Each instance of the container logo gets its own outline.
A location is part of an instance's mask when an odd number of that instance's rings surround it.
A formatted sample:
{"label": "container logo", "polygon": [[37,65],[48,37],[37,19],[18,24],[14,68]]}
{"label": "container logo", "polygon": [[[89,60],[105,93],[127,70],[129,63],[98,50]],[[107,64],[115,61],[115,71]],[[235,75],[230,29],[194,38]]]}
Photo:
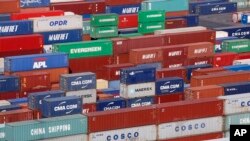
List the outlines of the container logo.
{"label": "container logo", "polygon": [[186,125],[176,126],[175,128],[175,132],[182,132],[180,131],[184,132],[182,131],[195,130],[202,129],[206,128],[206,124],[204,123],[197,123],[193,124]]}
{"label": "container logo", "polygon": [[34,4],[42,4],[42,0],[22,0],[20,1],[21,3],[20,7],[28,6]]}
{"label": "container logo", "polygon": [[241,38],[245,38],[245,36],[250,35],[250,31],[242,31],[242,29],[239,29],[232,33],[232,36],[241,36]]}
{"label": "container logo", "polygon": [[168,55],[169,57],[176,56],[181,56],[182,55],[182,51],[172,51],[174,52],[169,52]]}
{"label": "container logo", "polygon": [[56,26],[66,26],[67,24],[67,20],[61,20],[57,21],[51,21],[49,24],[49,26],[53,26],[51,27]]}
{"label": "container logo", "polygon": [[168,81],[166,82],[161,86],[160,87],[161,92],[162,91],[166,91],[166,90],[170,92],[170,93],[174,93],[172,92],[176,91],[176,89],[180,88],[180,84],[172,84],[170,83],[172,82]]}
{"label": "container logo", "polygon": [[84,53],[97,52],[101,52],[102,51],[102,47],[91,47],[89,48],[80,48],[72,49],[70,50],[70,54],[75,54]]}
{"label": "container logo", "polygon": [[110,110],[119,109],[122,107],[115,105],[114,106],[115,102],[110,102],[110,104],[109,102],[105,108],[104,106],[104,111]]}
{"label": "container logo", "polygon": [[45,68],[49,67],[46,65],[46,62],[47,58],[37,58],[35,59],[34,60],[33,69],[38,69]]}
{"label": "container logo", "polygon": [[34,129],[31,129],[30,133],[32,137],[33,136],[42,135],[46,134],[45,128],[38,128]]}
{"label": "container logo", "polygon": [[141,92],[148,91],[152,91],[152,87],[148,87],[144,88],[138,88],[133,91],[135,92]]}
{"label": "container logo", "polygon": [[69,33],[65,33],[61,34],[53,34],[49,35],[48,41],[63,41],[68,39],[68,37]]}
{"label": "container logo", "polygon": [[39,104],[41,105],[42,104],[42,100],[45,99],[52,97],[50,96],[52,95],[48,95],[46,96],[42,99],[39,100]]}
{"label": "container logo", "polygon": [[12,25],[10,26],[0,26],[0,33],[13,33],[17,32],[18,28],[18,25]]}
{"label": "container logo", "polygon": [[173,64],[169,65],[169,68],[175,68],[183,66],[182,62],[181,64]]}
{"label": "container logo", "polygon": [[120,75],[120,71],[118,69],[116,72],[115,70],[115,75],[118,76]]}
{"label": "container logo", "polygon": [[132,102],[131,107],[136,107],[147,106],[152,104],[151,101],[149,101],[143,102],[142,99],[140,99],[136,100],[133,104]]}
{"label": "container logo", "polygon": [[200,54],[208,52],[208,49],[206,48],[202,48],[200,49],[196,49],[194,50],[194,54]]}
{"label": "container logo", "polygon": [[66,114],[70,114],[73,110],[78,108],[77,104],[65,105],[66,103],[66,101],[64,101],[58,104],[58,106],[55,106],[54,109],[55,112],[65,111],[66,109]]}
{"label": "container logo", "polygon": [[220,5],[216,5],[215,7],[211,8],[211,11],[214,12],[218,11],[218,13],[221,13],[227,9],[226,7],[220,7]]}
{"label": "container logo", "polygon": [[115,140],[115,141],[119,140],[123,140],[127,139],[132,140],[137,140],[135,139],[139,137],[139,132],[130,132],[128,133],[124,133],[118,134],[112,135],[114,136],[109,135],[106,137],[107,141],[110,141]]}
{"label": "container logo", "polygon": [[133,7],[129,8],[123,8],[122,10],[122,14],[127,14],[138,13],[140,8],[141,7]]}
{"label": "container logo", "polygon": [[200,62],[195,62],[194,65],[199,65],[208,64],[208,61],[198,61]]}
{"label": "container logo", "polygon": [[250,122],[250,118],[241,118],[239,122],[241,124],[249,124]]}
{"label": "container logo", "polygon": [[71,86],[77,86],[82,85],[81,89],[82,87],[82,89],[86,88],[89,84],[93,83],[93,80],[82,80],[81,81],[82,77],[78,77],[73,81],[71,82]]}
{"label": "container logo", "polygon": [[142,59],[152,59],[156,58],[156,54],[154,53],[152,54],[146,54],[142,55]]}
{"label": "container logo", "polygon": [[241,107],[249,107],[250,105],[250,100],[246,101],[242,101],[241,103]]}

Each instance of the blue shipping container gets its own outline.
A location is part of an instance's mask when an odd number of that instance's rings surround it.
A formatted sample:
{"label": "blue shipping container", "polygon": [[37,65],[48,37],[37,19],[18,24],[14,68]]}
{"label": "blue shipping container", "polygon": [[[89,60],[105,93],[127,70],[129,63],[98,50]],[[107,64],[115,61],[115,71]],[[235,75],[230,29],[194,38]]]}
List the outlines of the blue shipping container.
{"label": "blue shipping container", "polygon": [[107,89],[102,89],[101,92],[105,94],[120,94],[120,90],[119,89],[109,88]]}
{"label": "blue shipping container", "polygon": [[240,82],[238,83],[233,83],[221,84],[221,85],[224,89],[224,95],[231,95],[238,94],[249,93],[250,91],[250,82]]}
{"label": "blue shipping container", "polygon": [[243,14],[241,18],[241,22],[242,24],[246,24],[250,23],[249,18],[250,18],[250,14],[246,13],[247,14]]}
{"label": "blue shipping container", "polygon": [[190,80],[192,75],[192,71],[195,70],[203,68],[209,68],[214,67],[210,64],[203,64],[201,65],[193,65],[187,66],[185,67],[187,71],[186,70],[187,74],[187,80],[191,81]]}
{"label": "blue shipping container", "polygon": [[155,84],[156,94],[159,95],[165,94],[182,93],[184,90],[184,80],[182,78],[176,77],[168,77],[161,79],[157,80]]}
{"label": "blue shipping container", "polygon": [[231,40],[238,39],[237,37],[225,37],[221,38],[216,38],[216,40],[215,51],[214,49],[215,53],[221,53],[222,51],[222,42],[227,40]]}
{"label": "blue shipping container", "polygon": [[4,21],[0,22],[0,36],[4,36],[17,35],[32,34],[33,32],[33,25],[32,21],[27,20],[23,20],[21,21]]}
{"label": "blue shipping container", "polygon": [[0,76],[0,92],[8,92],[15,91],[19,91],[20,87],[19,83],[20,83],[19,77],[15,76],[6,76],[2,75],[4,76]]}
{"label": "blue shipping container", "polygon": [[250,25],[242,25],[238,26],[233,26],[227,27],[215,28],[216,31],[224,31],[228,32],[228,36],[231,36],[241,38],[248,38],[249,40],[250,36]]}
{"label": "blue shipping container", "polygon": [[92,89],[96,89],[96,74],[91,72],[85,72],[83,73],[65,74],[60,76],[60,88],[65,91],[74,91],[83,90]]}
{"label": "blue shipping container", "polygon": [[166,17],[166,19],[171,19],[184,18],[187,22],[187,26],[189,27],[198,26],[199,24],[199,15],[197,14],[188,14],[190,15],[180,16],[170,17]]}
{"label": "blue shipping container", "polygon": [[111,88],[116,89],[120,89],[120,80],[116,80],[112,81],[109,81],[108,83],[108,87]]}
{"label": "blue shipping container", "polygon": [[10,14],[0,14],[0,21],[9,21],[10,19]]}
{"label": "blue shipping container", "polygon": [[154,97],[140,97],[142,98],[138,98],[128,99],[127,102],[127,107],[133,107],[131,108],[136,107],[148,106],[154,104]]}
{"label": "blue shipping container", "polygon": [[225,66],[224,69],[232,71],[249,71],[250,69],[250,65],[246,64],[241,64],[239,65]]}
{"label": "blue shipping container", "polygon": [[126,100],[122,98],[114,98],[116,99],[106,100],[98,101],[96,105],[96,110],[99,111],[115,110],[123,108],[126,108]]}
{"label": "blue shipping container", "polygon": [[60,90],[56,90],[54,91],[48,91],[40,92],[30,93],[28,97],[28,104],[29,108],[34,110],[35,109],[41,110],[42,108],[43,103],[42,103],[44,99],[50,98],[61,97],[65,96],[65,92]]}
{"label": "blue shipping container", "polygon": [[0,112],[4,112],[8,111],[21,109],[21,106],[17,105],[8,105],[4,106],[0,106]]}
{"label": "blue shipping container", "polygon": [[228,13],[237,12],[237,3],[235,2],[225,2],[223,3],[207,4],[198,5],[196,8],[196,14],[203,15],[217,14]]}
{"label": "blue shipping container", "polygon": [[120,34],[127,34],[138,33],[138,29],[136,28],[129,28],[125,29],[119,29],[118,32]]}
{"label": "blue shipping container", "polygon": [[132,67],[128,68],[125,68],[121,69],[120,74],[120,79],[121,83],[126,84],[135,84],[142,83],[153,82],[155,81],[155,77],[156,69],[153,67]]}
{"label": "blue shipping container", "polygon": [[82,98],[77,96],[68,96],[66,97],[60,97],[44,99],[43,102],[42,108],[41,113],[42,111],[42,116],[47,117],[65,116],[66,115],[81,114],[82,112]]}
{"label": "blue shipping container", "polygon": [[11,99],[7,100],[12,104],[10,105],[16,105],[26,103],[28,102],[28,99],[26,97],[24,98]]}
{"label": "blue shipping container", "polygon": [[123,14],[137,14],[141,9],[141,4],[134,4],[132,5],[126,5],[110,6],[106,6],[106,13],[115,13],[120,15]]}
{"label": "blue shipping container", "polygon": [[145,64],[140,64],[135,67],[155,67],[156,69],[157,70],[162,68],[162,63],[149,63]]}
{"label": "blue shipping container", "polygon": [[47,54],[40,54],[26,55],[18,56],[6,57],[4,61],[4,67],[5,71],[10,72],[28,71],[35,70],[44,69],[59,68],[64,67],[68,67],[68,55],[65,53],[49,53]]}
{"label": "blue shipping container", "polygon": [[34,7],[32,8],[46,7],[50,5],[50,0],[20,0],[20,7],[23,8],[31,8]]}
{"label": "blue shipping container", "polygon": [[228,2],[228,0],[205,0],[201,1],[189,2],[189,13],[194,13],[192,14],[196,13],[196,8],[198,5],[207,4],[211,4],[224,2]]}

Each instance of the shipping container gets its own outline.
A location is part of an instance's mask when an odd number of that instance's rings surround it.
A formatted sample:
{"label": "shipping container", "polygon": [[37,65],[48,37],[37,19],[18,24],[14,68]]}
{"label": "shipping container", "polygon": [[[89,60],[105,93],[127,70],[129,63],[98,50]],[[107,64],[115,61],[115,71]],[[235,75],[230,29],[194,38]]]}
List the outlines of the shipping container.
{"label": "shipping container", "polygon": [[170,69],[175,68],[177,68],[187,66],[187,60],[183,58],[184,59],[172,59],[164,60],[163,63],[163,67],[166,68],[172,68]]}
{"label": "shipping container", "polygon": [[127,102],[127,107],[132,107],[130,108],[139,107],[153,105],[155,101],[155,98],[151,96],[152,97],[144,97],[138,98],[128,99]]}
{"label": "shipping container", "polygon": [[49,117],[62,116],[67,115],[78,114],[82,113],[82,98],[81,98],[77,96],[68,96],[66,97],[61,97],[53,98],[43,99],[43,103],[41,111],[42,111],[42,115],[45,117]]}
{"label": "shipping container", "polygon": [[145,83],[129,84],[130,85],[124,84],[120,84],[120,96],[124,98],[134,98],[138,97],[153,96],[155,95],[155,83],[153,82],[147,82],[149,83]]}
{"label": "shipping container", "polygon": [[179,101],[180,102],[184,100],[184,94],[182,93],[177,93],[179,94],[175,94],[163,95],[156,95],[155,98],[155,104],[159,104],[163,103],[174,102]]}
{"label": "shipping container", "polygon": [[213,61],[214,57],[212,56],[208,57],[204,57],[196,58],[187,59],[186,61],[186,65],[188,66],[189,65],[212,65],[213,63]]}
{"label": "shipping container", "polygon": [[14,91],[12,92],[1,92],[0,96],[0,100],[13,99],[19,98],[19,91]]}
{"label": "shipping container", "polygon": [[214,50],[215,53],[219,53],[222,52],[222,45],[223,41],[230,40],[238,39],[239,38],[235,37],[229,36],[231,37],[217,38],[216,37],[216,42]]}
{"label": "shipping container", "polygon": [[245,64],[250,65],[250,59],[238,59],[240,60],[235,60],[233,61],[233,65],[238,65]]}
{"label": "shipping container", "polygon": [[206,68],[210,68],[213,66],[210,64],[203,64],[199,65],[194,65],[186,66],[187,80],[190,81],[192,77],[192,73],[194,70]]}
{"label": "shipping container", "polygon": [[187,23],[188,28],[189,27],[198,26],[199,24],[199,15],[197,14],[187,14],[185,15],[172,17],[168,17],[168,19],[175,19],[182,18],[186,19]]}
{"label": "shipping container", "polygon": [[164,78],[156,80],[155,85],[155,90],[156,88],[155,94],[158,95],[169,94],[182,93],[184,90],[184,82],[183,78],[175,77],[168,77]]}
{"label": "shipping container", "polygon": [[104,79],[109,81],[114,80],[119,80],[120,78],[120,69],[124,68],[133,67],[134,65],[130,63],[127,63],[123,64],[119,64],[115,65],[117,64],[112,65],[108,65],[104,66],[104,71],[103,69],[104,73]]}
{"label": "shipping container", "polygon": [[205,134],[218,132],[222,132],[223,130],[223,117],[221,116],[216,116],[218,117],[213,117],[197,119],[180,121],[176,122],[163,123],[159,125],[158,126],[158,139],[171,139],[180,137],[184,137],[188,136]]}
{"label": "shipping container", "polygon": [[96,110],[99,111],[104,111],[113,110],[117,110],[122,108],[126,108],[126,100],[122,98],[114,98],[116,99],[104,100],[99,100],[96,104]]}
{"label": "shipping container", "polygon": [[207,30],[207,27],[201,26],[196,26],[194,27],[187,27],[175,29],[170,29],[158,30],[153,33],[156,35],[163,34],[178,33],[188,32],[195,31],[202,31]]}
{"label": "shipping container", "polygon": [[33,32],[32,23],[33,22],[28,20],[24,20],[22,21],[1,21],[0,24],[0,36],[6,36],[17,35],[32,34]]}
{"label": "shipping container", "polygon": [[17,105],[8,105],[4,106],[0,106],[0,112],[4,112],[9,111],[21,109],[21,106]]}
{"label": "shipping container", "polygon": [[213,56],[214,52],[213,54],[214,50],[214,44],[213,44],[209,42],[201,42],[199,43],[187,44],[188,47],[187,48],[188,51],[186,52],[188,52],[187,57],[190,58],[208,57]]}
{"label": "shipping container", "polygon": [[[210,139],[215,139],[224,137],[223,136],[223,132],[218,132],[216,133],[212,133],[199,135],[186,137],[179,138],[167,140],[168,141],[199,141],[204,140],[202,141],[206,140],[206,141]],[[229,140],[224,140],[227,141]],[[163,141],[162,139],[161,141]]]}
{"label": "shipping container", "polygon": [[221,85],[224,89],[224,95],[236,95],[244,93],[249,93],[250,91],[250,82],[240,82],[236,83],[230,83],[220,84],[220,87]]}
{"label": "shipping container", "polygon": [[224,27],[215,28],[215,30],[224,31],[228,32],[228,35],[231,36],[241,38],[250,38],[250,32],[249,28],[250,26],[248,25],[238,25],[234,26]]}
{"label": "shipping container", "polygon": [[163,68],[156,71],[156,75],[157,79],[161,78],[170,77],[179,77],[184,79],[185,82],[186,80],[186,69],[183,67],[179,67],[177,68]]}
{"label": "shipping container", "polygon": [[142,140],[140,141],[147,140],[156,140],[157,138],[157,129],[156,125],[147,125],[145,126],[135,127],[125,128],[121,129],[113,130],[98,132],[90,133],[89,136],[89,141],[98,141],[106,139],[106,140],[111,141],[120,140],[118,141],[133,140]]}
{"label": "shipping container", "polygon": [[57,16],[62,16],[64,15],[64,11],[60,10],[56,10],[52,11],[46,11],[36,12],[36,11],[24,13],[12,13],[10,18],[12,19],[10,20],[26,20],[30,18],[40,17],[44,17]]}
{"label": "shipping container", "polygon": [[1,92],[6,92],[19,91],[20,89],[20,81],[19,77],[15,76],[6,76],[2,75],[1,77],[0,75],[0,92],[3,93]]}
{"label": "shipping container", "polygon": [[90,22],[90,20],[84,20],[83,23],[83,34],[86,35],[86,34],[90,34],[91,27]]}
{"label": "shipping container", "polygon": [[128,0],[124,1],[114,0],[105,0],[105,3],[110,6],[123,5],[139,4],[144,0]]}
{"label": "shipping container", "polygon": [[163,10],[152,10],[148,11],[139,11],[138,16],[138,22],[141,23],[157,22],[161,22],[165,21],[165,11]]}
{"label": "shipping container", "polygon": [[28,102],[28,99],[26,98],[18,98],[14,99],[10,99],[8,100],[11,104],[12,105],[17,105],[24,104]]}
{"label": "shipping container", "polygon": [[227,38],[228,37],[228,33],[225,31],[216,31],[216,39],[221,38]]}
{"label": "shipping container", "polygon": [[4,0],[0,2],[1,7],[0,10],[0,14],[4,14],[11,13],[19,12],[20,10],[20,0]]}
{"label": "shipping container", "polygon": [[225,124],[224,127],[224,131],[226,131],[230,130],[230,125],[248,125],[250,124],[249,115],[250,117],[249,113],[245,113],[241,114],[237,114],[229,115],[225,116],[224,123]]}
{"label": "shipping container", "polygon": [[0,100],[0,106],[12,105],[11,104],[9,101],[5,100]]}
{"label": "shipping container", "polygon": [[192,72],[194,74],[191,76],[195,76],[206,75],[210,73],[213,73],[222,72],[226,70],[222,67],[214,67],[212,68],[206,68],[195,70]]}
{"label": "shipping container", "polygon": [[96,110],[96,103],[86,103],[88,104],[83,104],[82,109],[82,114],[87,114],[91,112],[95,112]]}
{"label": "shipping container", "polygon": [[143,23],[139,23],[138,28],[138,32],[143,34],[147,34],[154,33],[155,30],[158,30],[165,29],[165,23],[164,21],[162,22],[153,22]]}
{"label": "shipping container", "polygon": [[187,20],[184,18],[177,18],[175,19],[167,19],[165,22],[165,28],[168,29],[181,28],[189,26],[187,24]]}
{"label": "shipping container", "polygon": [[157,63],[153,63],[139,64],[135,66],[138,67],[153,67],[157,69],[155,70],[158,70],[162,68],[162,63],[160,62],[155,62]]}
{"label": "shipping container", "polygon": [[235,53],[249,52],[250,50],[247,48],[250,48],[249,42],[250,42],[248,39],[237,39],[233,40],[229,40],[223,41],[222,46],[222,52],[237,52]]}
{"label": "shipping container", "polygon": [[88,139],[88,135],[86,134],[77,134],[79,135],[66,136],[54,138],[45,139],[41,140],[37,140],[40,141],[67,141],[71,140],[78,141],[87,141]]}
{"label": "shipping container", "polygon": [[48,69],[64,67],[68,67],[68,55],[65,53],[53,53],[48,54],[42,54],[28,55],[18,56],[6,57],[4,61],[4,68],[6,72],[13,72],[28,71],[35,70]]}
{"label": "shipping container", "polygon": [[97,27],[102,26],[117,26],[118,24],[118,15],[114,13],[109,13],[111,14],[95,14],[91,15],[90,22],[91,26]]}
{"label": "shipping container", "polygon": [[114,81],[109,81],[108,84],[108,88],[119,89],[120,89],[120,80],[112,80]]}
{"label": "shipping container", "polygon": [[10,19],[10,14],[0,14],[0,21],[9,21]]}
{"label": "shipping container", "polygon": [[248,24],[250,21],[249,17],[249,13],[244,13],[241,18],[241,23],[244,24]]}
{"label": "shipping container", "polygon": [[233,64],[233,59],[234,61],[237,57],[237,53],[230,52],[226,52],[224,53],[219,53],[214,55],[214,59],[213,66],[216,67],[229,66]]}
{"label": "shipping container", "polygon": [[90,34],[91,37],[94,38],[105,38],[118,37],[118,30],[117,26],[103,26],[101,27],[91,27]]}
{"label": "shipping container", "polygon": [[234,71],[248,71],[250,69],[250,65],[244,64],[240,65],[238,65],[226,66],[224,68],[225,70]]}
{"label": "shipping container", "polygon": [[82,98],[82,102],[83,104],[90,103],[95,103],[97,99],[97,97],[96,92],[97,94],[95,87],[94,89],[80,90],[74,91],[70,91],[66,92],[66,96],[78,96]]}
{"label": "shipping container", "polygon": [[217,14],[230,13],[237,12],[237,3],[235,2],[224,2],[222,3],[215,3],[205,4],[201,4],[196,7],[195,13],[201,15],[206,15]]}
{"label": "shipping container", "polygon": [[209,4],[220,3],[229,1],[227,0],[205,0],[199,1],[201,0],[197,0],[195,1],[190,1],[189,4],[189,12],[192,13],[196,13],[196,10],[197,6],[201,5],[202,4]]}
{"label": "shipping container", "polygon": [[119,15],[118,28],[120,29],[129,28],[133,28],[138,27],[138,18],[137,14],[125,14],[123,15]]}
{"label": "shipping container", "polygon": [[36,1],[30,1],[24,0],[20,0],[20,7],[23,8],[31,8],[42,7],[46,7],[50,5],[50,0],[43,0],[38,2]]}
{"label": "shipping container", "polygon": [[5,123],[16,122],[20,121],[33,120],[33,111],[28,109],[19,109],[15,110],[3,112],[0,113],[0,122],[1,124]]}
{"label": "shipping container", "polygon": [[141,4],[131,4],[127,5],[123,4],[125,5],[108,6],[106,6],[106,13],[115,13],[120,15],[125,14],[137,14],[141,9]]}

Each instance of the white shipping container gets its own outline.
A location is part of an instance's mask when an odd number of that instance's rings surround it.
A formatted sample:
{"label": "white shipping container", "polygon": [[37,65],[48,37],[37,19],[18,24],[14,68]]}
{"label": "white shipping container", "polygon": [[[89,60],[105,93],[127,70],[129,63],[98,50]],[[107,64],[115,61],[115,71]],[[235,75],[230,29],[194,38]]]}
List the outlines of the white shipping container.
{"label": "white shipping container", "polygon": [[223,117],[219,116],[217,117],[212,117],[199,119],[195,119],[191,120],[174,122],[160,124],[158,127],[158,139],[170,139],[182,137],[197,135],[211,133],[219,132],[223,131]]}
{"label": "white shipping container", "polygon": [[193,27],[188,27],[180,28],[170,29],[156,30],[154,33],[155,35],[162,34],[178,33],[187,32],[196,31],[200,31],[208,29],[206,28],[208,27],[200,26],[197,26]]}
{"label": "white shipping container", "polygon": [[217,138],[219,139],[206,140],[204,141],[229,141],[229,138]]}
{"label": "white shipping container", "polygon": [[84,104],[89,103],[96,103],[97,95],[96,93],[96,89],[88,89],[88,90],[72,91],[66,92],[66,96],[78,96],[82,97],[82,101]]}
{"label": "white shipping container", "polygon": [[89,134],[89,141],[155,141],[157,138],[157,129],[156,125],[147,125],[149,126],[145,126],[129,128],[114,130],[100,132],[92,133]]}
{"label": "white shipping container", "polygon": [[11,103],[9,101],[5,100],[0,100],[0,106],[4,106],[11,105]]}
{"label": "white shipping container", "polygon": [[223,38],[228,37],[228,32],[224,31],[216,31],[216,38]]}
{"label": "white shipping container", "polygon": [[30,18],[30,20],[33,20],[33,31],[36,32],[56,31],[63,30],[78,29],[82,29],[82,16],[76,15],[69,15],[65,16],[58,16],[48,17]]}
{"label": "white shipping container", "polygon": [[223,99],[224,101],[224,115],[227,115],[239,113],[243,113],[250,112],[250,93],[246,93],[244,94],[233,95],[225,96],[220,96],[219,99]]}
{"label": "white shipping container", "polygon": [[153,82],[149,82],[151,83],[144,83],[128,85],[124,84],[120,84],[120,96],[124,98],[134,98],[138,97],[153,96],[155,95],[155,83]]}
{"label": "white shipping container", "polygon": [[53,45],[43,45],[43,49],[44,53],[52,53],[52,51]]}
{"label": "white shipping container", "polygon": [[4,58],[0,58],[0,74],[3,74],[4,70]]}
{"label": "white shipping container", "polygon": [[67,136],[55,138],[46,139],[44,140],[39,140],[42,141],[88,141],[88,135],[84,134],[78,134],[80,135]]}
{"label": "white shipping container", "polygon": [[246,64],[250,65],[250,59],[238,59],[240,60],[235,60],[233,61],[233,65]]}

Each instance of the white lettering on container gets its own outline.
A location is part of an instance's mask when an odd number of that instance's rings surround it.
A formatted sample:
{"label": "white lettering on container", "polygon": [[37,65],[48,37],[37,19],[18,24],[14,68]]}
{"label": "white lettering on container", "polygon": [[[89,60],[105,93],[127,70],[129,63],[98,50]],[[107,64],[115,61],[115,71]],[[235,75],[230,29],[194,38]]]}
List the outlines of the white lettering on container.
{"label": "white lettering on container", "polygon": [[169,51],[168,56],[180,56],[182,53],[182,51],[172,51],[174,52],[170,52]]}
{"label": "white lettering on container", "polygon": [[156,54],[144,54],[143,56],[142,54],[142,59],[151,59],[156,58]]}
{"label": "white lettering on container", "polygon": [[70,52],[71,54],[82,53],[95,52],[102,51],[102,48],[100,47],[93,47],[89,48],[83,48],[71,49]]}
{"label": "white lettering on container", "polygon": [[126,14],[137,13],[139,12],[139,7],[133,7],[129,8],[123,8],[122,10],[122,14]]}
{"label": "white lettering on container", "polygon": [[63,34],[55,34],[49,35],[49,36],[48,40],[51,41],[56,41],[67,40],[68,38],[68,34],[70,33],[65,33]]}
{"label": "white lettering on container", "polygon": [[17,32],[18,28],[18,25],[14,25],[12,26],[0,26],[0,33],[10,33]]}

